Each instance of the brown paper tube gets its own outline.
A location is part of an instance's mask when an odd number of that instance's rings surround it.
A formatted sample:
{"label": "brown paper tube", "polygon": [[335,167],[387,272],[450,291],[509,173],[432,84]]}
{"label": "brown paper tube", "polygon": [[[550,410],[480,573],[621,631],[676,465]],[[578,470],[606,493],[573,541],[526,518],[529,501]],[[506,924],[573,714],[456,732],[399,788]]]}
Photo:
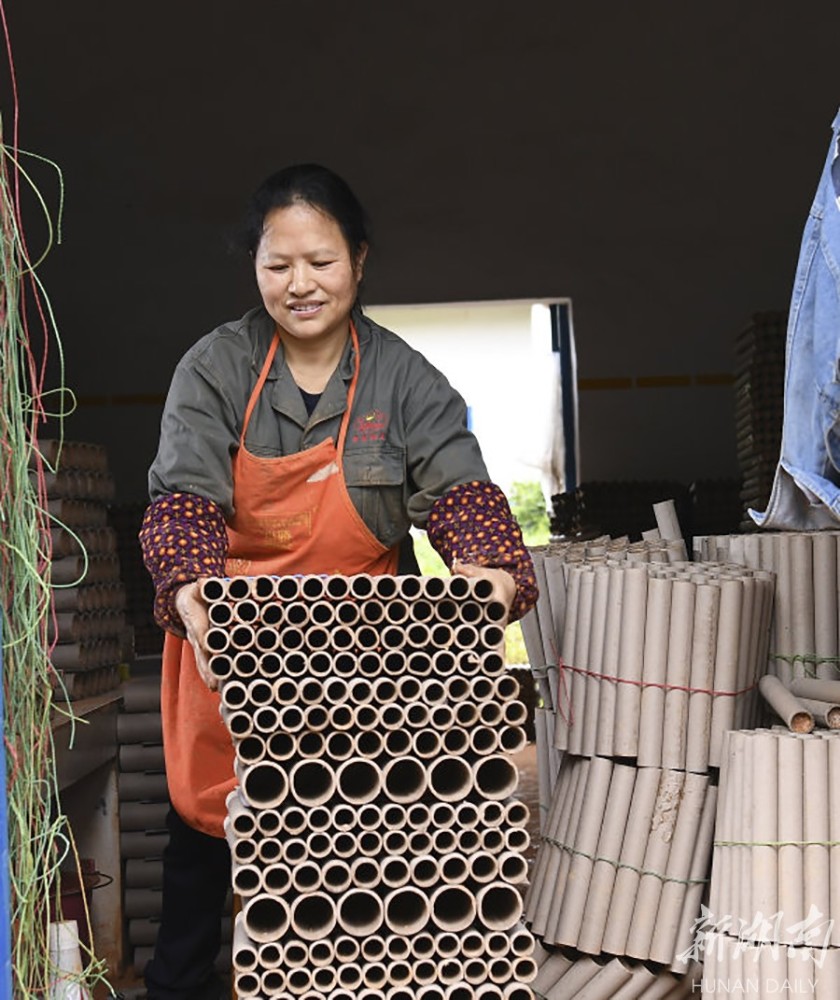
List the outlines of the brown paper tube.
{"label": "brown paper tube", "polygon": [[[519,775],[517,767],[504,756],[492,755],[475,762],[472,767],[472,781],[479,794],[488,799],[505,799],[516,791]],[[440,758],[441,761],[450,761],[445,765],[446,780],[435,783],[433,776],[438,774],[436,763],[430,770],[430,785],[440,797],[451,802],[441,792],[439,785],[449,794],[454,794],[456,787],[461,788],[459,779],[460,775],[459,765],[468,771],[470,769],[456,758]]]}
{"label": "brown paper tube", "polygon": [[[336,788],[338,776],[332,767],[320,760],[302,760],[294,764],[289,775],[289,782],[294,795],[297,801],[306,806],[315,806],[325,803],[330,799]],[[346,776],[344,780],[347,785]]]}
{"label": "brown paper tube", "polygon": [[462,886],[439,886],[431,895],[430,902],[432,919],[436,927],[442,931],[461,931],[467,928],[475,919],[477,902],[474,894]]}
{"label": "brown paper tube", "polygon": [[248,936],[244,921],[243,915],[240,911],[235,917],[232,942],[232,963],[235,971],[253,971],[259,963],[259,951]]}
{"label": "brown paper tube", "polygon": [[826,680],[814,678],[796,678],[791,682],[789,690],[794,696],[810,698],[834,703],[840,701],[840,680]]}
{"label": "brown paper tube", "polygon": [[[560,861],[560,849],[544,838],[534,862],[532,877],[526,893],[526,919],[533,924],[532,931],[540,936],[544,933],[551,892],[554,888]],[[558,776],[558,780],[548,810],[542,832],[544,837],[551,836],[562,843],[580,771],[571,758],[567,758]],[[486,811],[482,809],[482,824],[488,828],[494,828]],[[499,803],[493,803],[503,813]]]}
{"label": "brown paper tube", "polygon": [[824,701],[808,698],[798,697],[798,700],[805,710],[812,715],[816,726],[832,730],[840,728],[840,704],[834,704]]}
{"label": "brown paper tube", "polygon": [[583,735],[581,750],[586,756],[593,756],[596,751],[600,700],[603,681],[597,675],[603,673],[606,619],[607,615],[610,581],[610,570],[605,566],[599,565],[594,568],[594,579],[588,659],[590,674],[585,676],[586,690],[583,716],[581,720]]}
{"label": "brown paper tube", "polygon": [[284,771],[275,762],[265,761],[249,766],[244,766],[235,760],[234,766],[242,797],[245,803],[258,809],[275,807],[285,800],[289,790],[289,781]]}
{"label": "brown paper tube", "polygon": [[636,775],[636,768],[617,764],[613,768],[605,813],[595,854],[597,859],[593,865],[577,943],[578,949],[589,954],[599,954],[605,925],[616,875],[616,868],[613,861],[618,859],[627,822]]}
{"label": "brown paper tube", "polygon": [[814,651],[817,657],[816,670],[817,676],[824,679],[835,679],[838,675],[837,662],[819,662],[825,660],[836,660],[838,655],[838,564],[837,551],[838,533],[818,532],[812,535],[814,584]]}
{"label": "brown paper tube", "polygon": [[[742,691],[756,683],[758,674],[767,670],[767,657],[759,658],[759,629],[763,627],[763,612],[772,612],[772,603],[766,593],[764,583],[756,577],[742,576],[741,581],[741,620],[738,644],[738,670],[735,683],[735,691]],[[730,729],[744,729],[746,719],[750,718],[750,707],[755,701],[754,693],[750,692],[734,698],[735,712]]]}
{"label": "brown paper tube", "polygon": [[604,966],[587,956],[581,959],[576,960],[560,978],[547,988],[545,994],[546,1000],[574,1000],[581,989],[600,972]]}
{"label": "brown paper tube", "polygon": [[271,627],[278,628],[284,620],[284,606],[279,602],[273,601],[262,605],[259,614],[259,620],[261,624]]}
{"label": "brown paper tube", "polygon": [[671,962],[674,956],[674,946],[681,929],[683,906],[689,887],[686,882],[691,876],[691,869],[697,842],[697,835],[709,788],[708,776],[687,773],[664,873],[667,880],[662,883],[659,895],[659,902],[649,948],[649,959],[666,964]]}
{"label": "brown paper tube", "polygon": [[648,583],[642,678],[646,686],[641,690],[640,703],[638,765],[660,767],[662,762],[662,743],[665,697],[664,685],[667,678],[668,652],[672,581],[665,578],[651,577]]}
{"label": "brown paper tube", "polygon": [[[744,598],[743,591],[743,578],[733,579],[723,579],[720,584],[720,601],[715,660],[712,685],[716,692],[733,691],[738,690],[741,641],[742,610]],[[736,697],[718,694],[712,699],[708,762],[710,766],[719,767],[722,753],[723,734],[735,725]]]}
{"label": "brown paper tube", "polygon": [[625,683],[617,684],[615,712],[614,753],[618,756],[636,756],[638,749],[638,723],[641,693],[639,685],[642,678],[644,643],[644,625],[647,594],[648,570],[642,565],[626,567],[621,623],[621,636],[619,649],[618,678]]}
{"label": "brown paper tube", "polygon": [[544,995],[548,990],[562,979],[575,963],[575,960],[563,951],[549,951],[538,943],[535,955],[538,962],[538,972],[532,983],[532,987],[535,993]]}
{"label": "brown paper tube", "polygon": [[792,663],[784,657],[790,657],[795,651],[793,645],[791,555],[790,537],[787,532],[772,534],[773,552],[772,569],[776,574],[774,617],[774,644],[771,651],[774,655],[769,666],[771,672],[777,675],[788,688],[794,676]]}
{"label": "brown paper tube", "polygon": [[720,587],[715,583],[698,583],[695,593],[695,610],[691,652],[690,685],[693,689],[689,695],[686,741],[686,769],[703,773],[708,770],[712,704],[711,690],[714,678],[720,598]]}
{"label": "brown paper tube", "polygon": [[353,936],[363,938],[378,931],[382,924],[384,911],[382,901],[376,893],[370,890],[360,889],[351,889],[338,898],[336,905],[338,923],[344,932]]}
{"label": "brown paper tube", "polygon": [[829,865],[830,803],[833,789],[829,786],[829,740],[813,738],[804,740],[803,751],[803,838],[806,842],[803,861],[805,904],[809,910],[815,909],[826,924],[830,914],[830,872]]}
{"label": "brown paper tube", "polygon": [[840,794],[836,791],[840,786],[840,739],[831,738],[826,741],[828,745],[829,819],[829,839],[832,843],[829,852],[829,896],[830,906],[829,913],[833,919],[830,936],[832,947],[836,948],[840,943],[840,923],[834,915],[840,913]]}
{"label": "brown paper tube", "polygon": [[701,913],[701,906],[707,887],[703,880],[708,879],[718,800],[718,788],[708,784],[703,810],[698,827],[694,850],[689,871],[689,884],[685,893],[670,965],[672,971],[678,974],[690,973],[691,965],[684,957],[692,948],[694,940],[696,922]]}
{"label": "brown paper tube", "polygon": [[[610,566],[605,623],[605,632],[602,653],[602,673],[608,678],[618,677],[621,634],[621,620],[623,600],[624,576],[624,567]],[[612,756],[614,751],[615,711],[618,685],[611,680],[601,680],[599,684],[597,729],[595,741],[595,752],[602,756]]]}
{"label": "brown paper tube", "polygon": [[662,745],[662,766],[666,768],[680,768],[685,766],[689,697],[687,692],[680,689],[689,686],[691,667],[691,653],[693,638],[695,585],[686,579],[675,579],[672,586],[670,629],[668,643],[668,682],[671,687],[665,692],[664,721]]}
{"label": "brown paper tube", "polygon": [[[576,666],[574,662],[576,642],[576,631],[578,620],[577,612],[580,593],[581,572],[570,569],[567,593],[567,610],[561,642],[560,657],[563,665]],[[567,750],[569,745],[571,720],[574,712],[572,700],[573,683],[571,672],[566,672],[563,676],[563,682],[558,690],[557,699],[558,711],[555,719],[554,746],[558,749]],[[544,663],[555,666],[557,658],[550,649],[544,652]]]}
{"label": "brown paper tube", "polygon": [[244,902],[242,912],[244,925],[249,937],[257,943],[276,941],[282,938],[290,924],[290,913],[288,905],[281,898],[265,894],[259,894]]}
{"label": "brown paper tube", "polygon": [[382,776],[382,786],[390,800],[404,804],[418,801],[425,793],[429,777],[427,770],[418,759],[411,757],[399,757],[389,760],[383,769]]}
{"label": "brown paper tube", "polygon": [[662,771],[655,808],[642,865],[644,871],[639,880],[634,906],[633,918],[629,930],[624,953],[638,959],[648,959],[652,940],[658,907],[661,899],[663,884],[660,875],[667,870],[671,847],[674,840],[681,802],[689,773]]}
{"label": "brown paper tube", "polygon": [[630,979],[632,972],[625,964],[616,958],[606,963],[600,970],[597,975],[587,982],[576,994],[577,1000],[613,1000],[618,990]]}
{"label": "brown paper tube", "polygon": [[803,765],[805,740],[794,736],[779,738],[777,747],[779,774],[778,781],[778,840],[782,843],[778,850],[778,908],[782,916],[782,929],[802,921],[805,915],[803,887],[804,879],[803,850],[798,844],[803,840]]}
{"label": "brown paper tube", "polygon": [[[232,620],[241,624],[251,625],[259,622],[260,616],[260,606],[256,601],[249,598],[235,602],[233,605],[228,606]],[[222,607],[217,605],[209,610],[215,613],[217,608]],[[227,624],[227,622],[221,621],[214,624]],[[214,617],[211,613],[211,621]]]}
{"label": "brown paper tube", "polygon": [[[572,851],[565,849],[573,847],[577,840],[577,834],[584,812],[589,771],[592,765],[592,759],[571,758],[575,761],[579,776],[569,810],[563,818],[563,824],[558,826],[558,833],[553,834],[549,832],[547,840],[557,851],[558,859],[552,870],[553,877],[550,886],[548,899],[541,902],[534,925],[536,929],[539,920],[544,922],[544,932],[546,941],[551,941],[557,917],[557,896],[562,897],[565,890],[573,857]],[[558,834],[562,829],[562,836]]]}
{"label": "brown paper tube", "polygon": [[[791,604],[790,611],[792,622],[792,638],[793,652],[800,655],[814,654],[815,646],[815,601],[812,535],[808,533],[791,533],[789,537],[791,584],[789,591]],[[793,665],[794,676],[804,675],[804,666],[800,661]]]}
{"label": "brown paper tube", "polygon": [[526,898],[527,906],[527,918],[531,923],[533,932],[541,936],[546,933],[548,919],[555,893],[559,890],[561,870],[569,862],[569,856],[562,848],[573,834],[577,822],[585,788],[589,759],[566,758],[555,791],[544,838],[537,855],[533,875]]}
{"label": "brown paper tube", "polygon": [[[735,839],[732,833],[735,804],[735,770],[738,753],[738,734],[731,731],[725,734],[719,781],[720,794],[718,801],[716,836],[723,843]],[[713,920],[719,920],[722,914],[732,914],[732,889],[733,851],[728,847],[718,844],[712,848],[712,870],[709,888],[709,908]]]}
{"label": "brown paper tube", "polygon": [[481,887],[476,896],[476,905],[478,918],[488,930],[508,930],[517,924],[522,914],[522,901],[520,893],[512,886],[502,882],[495,882]]}
{"label": "brown paper tube", "polygon": [[570,717],[568,745],[569,752],[579,756],[583,748],[583,736],[586,714],[587,675],[581,671],[591,670],[589,662],[589,652],[592,630],[592,615],[595,577],[590,566],[583,566],[572,570],[573,574],[579,575],[579,591],[576,609],[575,643],[571,661],[563,661],[576,669],[569,674],[568,680],[570,691]]}
{"label": "brown paper tube", "polygon": [[662,772],[657,769],[642,768],[638,770],[626,829],[619,860],[622,866],[618,870],[613,888],[612,899],[602,940],[603,950],[614,955],[626,954],[626,945],[631,923],[635,916],[634,907],[640,877],[638,872],[643,866],[657,799]]}
{"label": "brown paper tube", "polygon": [[777,677],[771,674],[766,674],[759,679],[759,690],[765,700],[791,731],[797,733],[810,733],[814,727],[814,717],[798,699],[795,695],[791,693]]}
{"label": "brown paper tube", "polygon": [[[363,977],[361,968],[359,964],[355,962],[344,962],[337,968],[337,977],[340,984],[339,989],[345,989],[355,1000],[357,988],[361,985]],[[333,993],[329,995],[332,997]]]}
{"label": "brown paper tube", "polygon": [[227,596],[227,582],[225,578],[213,577],[208,577],[203,579],[199,583],[199,589],[201,596],[205,602],[209,604],[221,600]]}
{"label": "brown paper tube", "polygon": [[582,923],[582,919],[592,875],[593,863],[604,820],[613,767],[612,761],[596,756],[591,761],[588,772],[586,796],[574,839],[575,853],[571,856],[566,883],[562,892],[557,893],[548,918],[546,938],[554,942],[571,946],[577,945]]}
{"label": "brown paper tube", "polygon": [[411,886],[405,886],[395,889],[385,896],[383,907],[385,925],[394,933],[408,935],[417,933],[428,923],[430,915],[430,901],[426,894]]}
{"label": "brown paper tube", "polygon": [[379,793],[383,784],[383,776],[381,768],[373,761],[365,758],[351,758],[341,764],[335,774],[335,786],[345,800],[355,805],[359,805],[373,801]]}

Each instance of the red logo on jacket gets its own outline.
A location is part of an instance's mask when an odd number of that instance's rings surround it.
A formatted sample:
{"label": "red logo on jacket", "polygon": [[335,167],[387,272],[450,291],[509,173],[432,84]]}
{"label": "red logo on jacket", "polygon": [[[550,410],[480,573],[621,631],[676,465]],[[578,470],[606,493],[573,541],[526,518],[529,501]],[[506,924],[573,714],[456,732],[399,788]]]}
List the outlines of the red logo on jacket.
{"label": "red logo on jacket", "polygon": [[389,416],[377,408],[355,419],[353,426],[352,443],[365,443],[385,440]]}

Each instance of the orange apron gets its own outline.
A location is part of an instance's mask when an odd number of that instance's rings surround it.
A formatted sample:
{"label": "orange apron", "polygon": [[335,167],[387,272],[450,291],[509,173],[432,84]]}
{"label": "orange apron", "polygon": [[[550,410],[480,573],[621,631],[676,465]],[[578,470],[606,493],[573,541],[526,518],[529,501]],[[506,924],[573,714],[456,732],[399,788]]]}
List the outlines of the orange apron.
{"label": "orange apron", "polygon": [[[228,527],[229,549],[225,572],[230,575],[325,573],[350,575],[358,573],[383,574],[396,572],[398,550],[385,547],[370,532],[349,497],[343,474],[342,455],[359,373],[359,347],[357,333],[350,325],[356,364],[336,445],[331,438],[299,453],[271,458],[259,458],[246,451],[244,441],[251,414],[263,388],[280,340],[276,332],[246,410],[238,448],[232,464],[235,515]],[[233,775],[234,753],[231,737],[219,714],[220,694],[209,690],[199,676],[190,643],[167,632],[165,637],[162,667],[161,704],[166,771],[171,801],[179,815],[190,825],[210,835],[222,837],[226,795],[237,785]]]}

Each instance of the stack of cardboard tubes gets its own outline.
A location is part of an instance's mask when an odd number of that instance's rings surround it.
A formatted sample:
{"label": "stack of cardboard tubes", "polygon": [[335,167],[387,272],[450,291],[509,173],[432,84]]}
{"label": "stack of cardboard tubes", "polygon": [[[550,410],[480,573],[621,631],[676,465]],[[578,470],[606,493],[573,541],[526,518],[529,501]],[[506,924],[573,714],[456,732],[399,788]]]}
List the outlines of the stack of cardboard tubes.
{"label": "stack of cardboard tubes", "polygon": [[785,995],[810,996],[820,1000],[836,996],[840,973],[840,925],[836,922],[840,900],[840,733],[826,730],[801,735],[781,726],[726,734],[708,909],[704,917],[705,947],[703,997],[713,996],[720,983],[740,981],[759,1000]]}
{"label": "stack of cardboard tubes", "polygon": [[840,532],[820,531],[816,532],[762,532],[740,535],[711,535],[696,539],[694,545],[698,558],[723,560],[740,563],[753,569],[770,571],[776,575],[775,607],[770,632],[767,669],[789,688],[792,681],[801,678],[840,679],[840,611],[837,598],[840,581]]}
{"label": "stack of cardboard tubes", "polygon": [[505,669],[503,650],[505,610],[487,582],[463,577],[310,576],[212,578],[201,585],[210,616],[210,668],[220,680],[221,712],[233,740],[238,788],[229,795],[226,831],[233,858],[233,887],[242,904],[234,925],[233,960],[237,997],[323,1000],[530,1000],[535,967],[533,934],[522,924],[522,897],[527,880],[528,808],[515,797],[519,773],[509,756],[525,746],[525,706],[517,699],[518,683]]}
{"label": "stack of cardboard tubes", "polygon": [[640,542],[603,538],[587,542],[553,544],[534,553],[543,595],[537,609],[523,625],[528,653],[544,698],[537,726],[543,837],[526,899],[525,919],[542,944],[536,990],[553,1000],[576,996],[599,1000],[613,997],[689,996],[699,981],[695,941],[696,922],[706,898],[718,791],[710,778],[720,765],[725,732],[756,724],[760,707],[757,684],[766,664],[774,589],[774,573],[729,562],[707,563],[687,562],[681,539],[650,537]]}

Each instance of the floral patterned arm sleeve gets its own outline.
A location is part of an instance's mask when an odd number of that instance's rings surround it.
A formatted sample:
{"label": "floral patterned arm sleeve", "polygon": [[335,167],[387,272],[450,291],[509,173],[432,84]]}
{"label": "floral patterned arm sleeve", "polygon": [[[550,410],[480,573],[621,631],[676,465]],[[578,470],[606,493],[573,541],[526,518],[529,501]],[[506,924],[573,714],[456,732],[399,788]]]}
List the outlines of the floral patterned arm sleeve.
{"label": "floral patterned arm sleeve", "polygon": [[225,522],[221,507],[211,500],[189,493],[173,493],[153,501],[146,510],[139,535],[144,563],[151,576],[155,589],[154,612],[155,621],[164,629],[184,638],[185,633],[174,604],[174,595],[179,587],[200,577],[224,575],[228,542]]}
{"label": "floral patterned arm sleeve", "polygon": [[516,591],[509,619],[514,622],[528,612],[536,602],[538,592],[532,559],[523,541],[521,530],[501,489],[491,482],[473,481],[453,487],[435,502],[428,517],[426,528],[429,541],[449,568],[455,560],[506,570],[516,581]]}

